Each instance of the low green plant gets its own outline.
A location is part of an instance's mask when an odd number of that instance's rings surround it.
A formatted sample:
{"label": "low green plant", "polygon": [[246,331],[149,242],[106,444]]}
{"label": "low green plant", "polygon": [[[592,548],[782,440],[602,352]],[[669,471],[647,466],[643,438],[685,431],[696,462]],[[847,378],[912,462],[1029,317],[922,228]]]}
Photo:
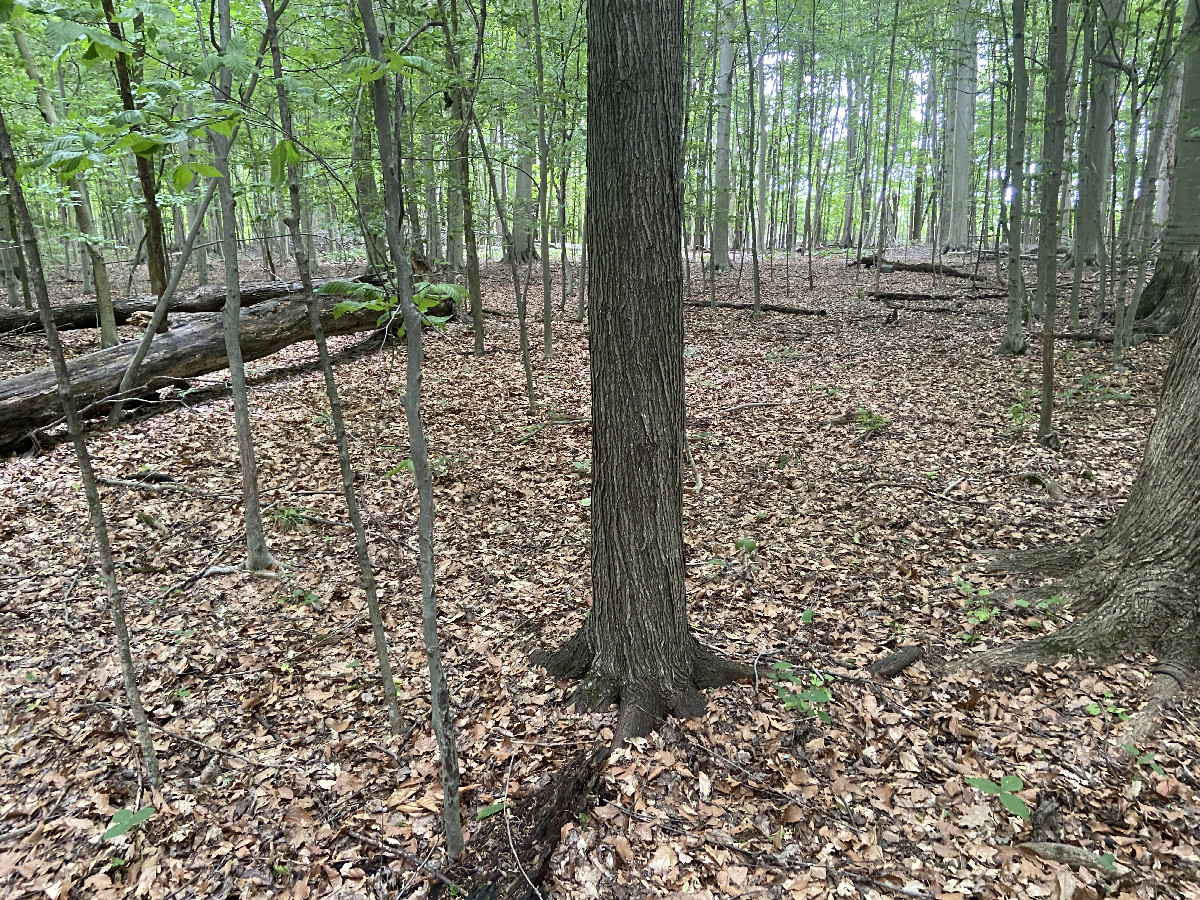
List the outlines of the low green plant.
{"label": "low green plant", "polygon": [[267,515],[275,531],[295,531],[301,529],[306,525],[307,517],[313,513],[309,508],[301,506],[279,506],[272,509]]}
{"label": "low green plant", "polygon": [[1121,746],[1127,752],[1135,759],[1135,764],[1147,766],[1155,773],[1161,776],[1165,775],[1164,769],[1156,760],[1156,756],[1153,752],[1139,753],[1134,744],[1126,743]]}
{"label": "low green plant", "polygon": [[[1053,596],[1034,603],[1025,599],[1018,599],[1013,601],[1013,607],[1031,612],[1035,610],[1044,613],[1044,618],[1056,622],[1061,620],[1061,615],[1055,610],[1065,602],[1058,596]],[[1027,627],[1039,630],[1043,627],[1043,619],[1032,617],[1027,618],[1025,623]]]}
{"label": "low green plant", "polygon": [[1023,434],[1031,423],[1037,421],[1039,413],[1035,408],[1036,392],[1031,388],[1025,388],[1018,394],[1015,402],[1010,405],[1008,412],[1011,422],[1008,430],[1012,434]]}
{"label": "low green plant", "polygon": [[103,834],[103,840],[111,840],[125,834],[146,821],[157,812],[151,805],[137,810],[121,809],[115,811],[112,816],[110,826]]}
{"label": "low green plant", "polygon": [[1001,805],[1009,812],[1027,821],[1031,821],[1031,812],[1027,804],[1015,794],[1024,787],[1022,780],[1016,776],[1010,775],[1001,776],[999,783],[994,782],[986,778],[965,778],[964,782],[989,796],[996,796]]}
{"label": "low green plant", "polygon": [[1114,716],[1123,722],[1128,720],[1129,717],[1123,707],[1119,706],[1112,702],[1113,697],[1112,692],[1104,692],[1102,702],[1092,701],[1085,706],[1085,712],[1092,716],[1098,716],[1105,713]]}
{"label": "low green plant", "polygon": [[[351,298],[337,303],[332,310],[335,319],[350,313],[366,310],[381,312],[377,324],[382,326],[392,318],[398,299],[380,287],[366,283],[341,280],[331,280],[317,288],[316,293],[322,295],[342,296]],[[424,324],[443,327],[452,316],[440,316],[426,314],[445,300],[460,302],[467,294],[461,286],[449,283],[420,282],[415,285],[413,299]],[[404,336],[403,324],[399,324],[397,337]]]}
{"label": "low green plant", "polygon": [[573,463],[573,469],[583,477],[592,477],[592,462],[590,458],[584,458]]}
{"label": "low green plant", "polygon": [[815,717],[827,725],[833,721],[831,717],[822,707],[831,701],[832,695],[829,686],[830,680],[820,673],[810,673],[807,679],[797,675],[793,666],[784,662],[776,662],[772,668],[770,676],[777,683],[776,687],[777,695],[787,709],[803,713],[811,717]]}
{"label": "low green plant", "polygon": [[871,434],[876,433],[888,425],[891,421],[887,417],[864,408],[859,408],[856,413],[856,422],[866,433]]}
{"label": "low green plant", "polygon": [[310,608],[316,607],[320,602],[320,598],[318,594],[306,588],[295,588],[290,592],[293,599],[290,605],[295,606],[303,605]]}
{"label": "low green plant", "polygon": [[737,551],[748,555],[754,552],[758,546],[755,540],[748,538],[739,538],[734,542],[734,546]]}

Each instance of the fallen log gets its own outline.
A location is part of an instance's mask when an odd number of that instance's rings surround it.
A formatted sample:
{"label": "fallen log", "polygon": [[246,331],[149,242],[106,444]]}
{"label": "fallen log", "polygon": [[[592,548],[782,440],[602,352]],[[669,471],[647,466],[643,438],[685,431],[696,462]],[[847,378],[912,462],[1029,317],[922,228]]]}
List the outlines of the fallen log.
{"label": "fallen log", "polygon": [[[970,272],[965,270],[943,264],[922,262],[916,263],[901,261],[885,260],[885,264],[893,267],[894,271],[932,274],[936,274],[980,282],[990,280],[987,276]],[[872,267],[875,263],[875,257],[872,255],[862,256],[861,265],[866,268]],[[858,264],[858,260],[852,260],[847,264],[852,267]]]}
{"label": "fallen log", "polygon": [[[136,397],[183,379],[227,368],[221,314],[201,314],[165,334],[157,336],[141,368],[138,381],[129,394]],[[0,450],[9,449],[31,438],[34,431],[57,422],[62,415],[53,370],[48,367],[0,382]],[[241,342],[244,359],[250,361],[266,357],[289,345],[312,338],[304,301],[283,299],[264,302],[241,311]],[[76,401],[85,419],[104,414],[116,395],[122,377],[137,346],[135,342],[127,342],[114,347],[86,354],[69,362],[68,369]],[[376,329],[379,313],[366,309],[334,318],[331,311],[339,298],[330,298],[323,303],[321,319],[327,335],[332,336]]]}
{"label": "fallen log", "polygon": [[[794,307],[765,303],[761,303],[758,309],[763,312],[773,312],[791,314],[823,316],[827,314],[826,310],[821,309]],[[719,301],[714,306],[721,308],[740,310],[754,310],[754,304]],[[684,306],[703,308],[711,308],[714,304],[708,301],[685,301]]]}
{"label": "fallen log", "polygon": [[[180,294],[169,302],[168,314],[220,312],[225,302],[225,284],[204,285]],[[251,306],[301,292],[301,282],[271,281],[267,282],[252,282],[241,285],[242,306]],[[95,302],[80,302],[54,307],[55,322],[59,330],[98,328],[98,318]],[[41,331],[41,324],[37,310],[2,308],[0,312],[0,333]],[[140,313],[152,313],[159,299],[153,296],[140,297],[114,300],[114,314],[118,325],[128,324],[132,317]],[[314,281],[314,287],[319,287],[325,280]]]}

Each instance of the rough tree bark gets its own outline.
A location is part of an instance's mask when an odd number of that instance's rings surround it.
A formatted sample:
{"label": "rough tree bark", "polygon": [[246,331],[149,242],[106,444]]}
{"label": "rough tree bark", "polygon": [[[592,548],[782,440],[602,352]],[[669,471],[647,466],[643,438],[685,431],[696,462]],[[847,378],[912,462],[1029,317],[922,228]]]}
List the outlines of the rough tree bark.
{"label": "rough tree bark", "polygon": [[1178,323],[1182,313],[1187,284],[1187,274],[1200,246],[1200,113],[1200,0],[1190,0],[1181,46],[1189,48],[1185,60],[1179,121],[1177,127],[1176,160],[1171,181],[1169,214],[1153,276],[1143,292],[1137,313],[1143,319],[1137,324],[1140,330],[1161,333],[1169,333]]}
{"label": "rough tree bark", "polygon": [[581,630],[555,653],[535,657],[555,675],[582,679],[579,702],[596,710],[620,701],[617,739],[647,733],[669,715],[697,715],[705,705],[698,689],[729,683],[749,672],[705,650],[688,631],[682,517],[684,451],[683,273],[678,244],[682,227],[681,144],[685,63],[682,0],[594,0],[588,7],[587,202],[590,282],[593,295],[591,326],[593,430],[592,607]]}
{"label": "rough tree bark", "polygon": [[1139,646],[1160,659],[1156,670],[1177,688],[1200,663],[1200,351],[1200,263],[1193,260],[1186,274],[1185,312],[1165,379],[1158,410],[1130,496],[1110,523],[1073,545],[1032,550],[1003,558],[1000,562],[1008,571],[1053,577],[1054,582],[1038,589],[1039,596],[1061,595],[1081,616],[1058,631],[1021,644],[968,657],[959,664],[974,666],[1020,666],[1032,661],[1049,661],[1076,654],[1101,659],[1113,658],[1121,649]]}

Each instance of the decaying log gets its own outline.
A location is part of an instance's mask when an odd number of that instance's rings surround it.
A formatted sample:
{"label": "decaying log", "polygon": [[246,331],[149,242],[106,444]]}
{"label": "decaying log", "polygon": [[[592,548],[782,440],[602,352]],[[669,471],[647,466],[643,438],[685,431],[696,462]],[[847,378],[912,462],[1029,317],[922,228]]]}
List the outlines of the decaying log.
{"label": "decaying log", "polygon": [[[169,302],[168,314],[220,312],[225,302],[225,284],[203,286],[179,294]],[[270,281],[245,283],[241,285],[242,306],[250,306],[301,292],[300,282]],[[59,330],[98,328],[98,319],[95,302],[80,302],[54,307],[55,322]],[[41,332],[41,323],[36,310],[4,308],[0,310],[0,333],[13,332]],[[114,312],[117,325],[125,325],[138,313],[152,313],[157,303],[157,298],[153,296],[113,300]],[[317,288],[326,281],[318,280],[313,284]]]}
{"label": "decaying log", "polygon": [[[759,306],[760,311],[804,315],[815,315],[822,316],[827,314],[827,310],[819,309],[784,306],[775,304],[763,303]],[[739,310],[754,310],[753,304],[732,302],[718,301],[715,307]],[[714,304],[707,301],[685,301],[684,306],[703,308],[711,308]]]}
{"label": "decaying log", "polygon": [[924,654],[924,648],[918,645],[908,645],[871,664],[868,669],[872,674],[882,678],[893,677],[919,660]]}
{"label": "decaying log", "polygon": [[[916,263],[902,261],[885,260],[885,264],[893,267],[894,271],[933,274],[937,274],[979,282],[991,280],[986,276],[943,264],[922,262]],[[862,256],[861,265],[870,269],[876,262],[873,255]],[[848,265],[853,266],[858,264],[858,260],[851,260]]]}
{"label": "decaying log", "polygon": [[[186,378],[227,368],[221,314],[199,314],[185,324],[155,338],[150,351],[142,365],[137,385],[131,393],[134,397]],[[55,423],[61,415],[54,372],[48,367],[0,383],[0,450],[9,449],[27,439],[34,430]],[[241,341],[244,358],[248,361],[266,357],[287,346],[312,338],[303,300],[269,300],[241,311]],[[114,347],[86,354],[69,362],[68,367],[75,398],[85,418],[105,414],[137,345],[127,341]],[[322,325],[330,336],[376,329],[379,312],[364,310],[334,318],[331,311],[338,298],[331,298],[323,303]]]}

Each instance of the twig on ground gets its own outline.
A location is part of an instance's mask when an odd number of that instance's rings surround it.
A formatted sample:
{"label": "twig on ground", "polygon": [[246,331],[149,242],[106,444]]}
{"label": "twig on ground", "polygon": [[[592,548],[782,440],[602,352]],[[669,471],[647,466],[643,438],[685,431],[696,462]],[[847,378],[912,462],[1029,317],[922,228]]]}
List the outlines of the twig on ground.
{"label": "twig on ground", "polygon": [[346,830],[346,835],[383,851],[394,854],[410,862],[429,874],[451,890],[455,896],[464,898],[468,896],[464,889],[448,879],[438,870],[402,848],[390,842],[382,842],[354,830]]}

